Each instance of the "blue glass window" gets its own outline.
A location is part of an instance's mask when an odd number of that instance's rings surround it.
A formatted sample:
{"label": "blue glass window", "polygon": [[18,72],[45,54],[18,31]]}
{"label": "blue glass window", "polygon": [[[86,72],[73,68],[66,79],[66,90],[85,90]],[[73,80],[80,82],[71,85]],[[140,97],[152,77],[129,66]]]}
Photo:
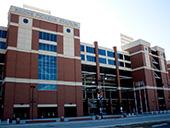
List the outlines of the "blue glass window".
{"label": "blue glass window", "polygon": [[87,61],[96,62],[96,58],[93,56],[91,56],[87,55],[86,58],[87,56]]}
{"label": "blue glass window", "polygon": [[99,58],[99,63],[107,64],[106,63],[106,59],[104,58]]}
{"label": "blue glass window", "polygon": [[57,85],[49,84],[38,84],[37,89],[37,90],[42,91],[56,91],[57,89]]}
{"label": "blue glass window", "polygon": [[86,46],[86,52],[91,53],[95,53],[95,51],[93,47]]}
{"label": "blue glass window", "polygon": [[85,55],[81,54],[81,60],[85,60]]}
{"label": "blue glass window", "polygon": [[98,49],[99,56],[100,55],[106,56],[106,51],[102,49]]}
{"label": "blue glass window", "polygon": [[8,31],[0,30],[0,38],[6,38],[7,32]]}
{"label": "blue glass window", "polygon": [[114,52],[108,51],[107,52],[107,56],[110,57],[114,58]]}
{"label": "blue glass window", "polygon": [[55,45],[47,44],[39,43],[39,50],[51,51],[56,52],[57,47]]}
{"label": "blue glass window", "polygon": [[57,35],[49,33],[43,32],[39,32],[39,39],[48,40],[48,41],[52,41],[56,42],[57,40]]}
{"label": "blue glass window", "polygon": [[56,65],[57,58],[53,56],[45,55],[39,55],[38,60],[38,79],[49,80],[56,80],[57,78],[57,63]]}
{"label": "blue glass window", "polygon": [[115,64],[114,60],[108,59],[108,64],[111,65],[115,65]]}
{"label": "blue glass window", "polygon": [[80,45],[80,50],[83,51],[84,51],[84,45]]}
{"label": "blue glass window", "polygon": [[7,48],[7,44],[5,42],[1,42],[0,40],[0,49],[6,49]]}

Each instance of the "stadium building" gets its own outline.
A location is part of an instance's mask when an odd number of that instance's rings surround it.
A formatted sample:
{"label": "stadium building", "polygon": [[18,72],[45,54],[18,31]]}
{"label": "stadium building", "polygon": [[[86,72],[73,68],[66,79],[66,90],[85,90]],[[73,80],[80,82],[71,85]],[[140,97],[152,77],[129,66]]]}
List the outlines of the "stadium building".
{"label": "stadium building", "polygon": [[1,83],[0,88],[0,114],[2,119],[19,117],[23,119],[30,118],[51,118],[64,116],[66,117],[99,114],[117,114],[121,112],[132,113],[139,113],[164,110],[170,109],[170,64],[168,60],[166,63],[165,53],[163,48],[156,46],[151,48],[151,44],[141,39],[135,41],[130,37],[126,42],[126,36],[122,35],[125,42],[122,46],[122,51],[117,51],[117,47],[107,48],[100,46],[97,41],[91,44],[80,42],[80,24],[76,22],[52,16],[49,11],[16,7],[12,5],[9,10],[7,27],[0,27],[0,79]]}

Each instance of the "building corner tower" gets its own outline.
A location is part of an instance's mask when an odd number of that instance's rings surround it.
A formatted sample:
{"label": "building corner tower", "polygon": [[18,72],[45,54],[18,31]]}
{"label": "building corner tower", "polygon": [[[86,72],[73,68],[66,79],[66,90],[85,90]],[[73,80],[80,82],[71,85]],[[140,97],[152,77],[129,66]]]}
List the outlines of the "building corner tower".
{"label": "building corner tower", "polygon": [[80,47],[80,36],[79,31],[80,25],[79,23],[63,19],[39,12],[13,6],[10,7],[9,14],[9,18],[7,34],[7,46],[5,71],[4,88],[4,118],[13,118],[17,117],[28,118],[34,118],[66,116],[80,116],[83,114],[82,95],[81,70]]}

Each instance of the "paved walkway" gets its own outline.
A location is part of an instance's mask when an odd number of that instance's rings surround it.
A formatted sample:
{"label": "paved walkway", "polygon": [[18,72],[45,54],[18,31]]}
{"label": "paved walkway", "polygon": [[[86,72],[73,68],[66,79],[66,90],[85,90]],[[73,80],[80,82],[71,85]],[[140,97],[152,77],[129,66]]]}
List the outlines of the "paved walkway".
{"label": "paved walkway", "polygon": [[38,127],[45,128],[71,128],[69,127],[78,128],[110,128],[114,126],[120,126],[136,124],[145,123],[157,122],[166,121],[170,121],[170,113],[165,113],[167,114],[151,114],[134,116],[123,118],[109,119],[95,120],[79,121],[61,122],[47,123],[43,123],[25,124],[2,124],[1,123],[0,128],[34,128],[40,128]]}

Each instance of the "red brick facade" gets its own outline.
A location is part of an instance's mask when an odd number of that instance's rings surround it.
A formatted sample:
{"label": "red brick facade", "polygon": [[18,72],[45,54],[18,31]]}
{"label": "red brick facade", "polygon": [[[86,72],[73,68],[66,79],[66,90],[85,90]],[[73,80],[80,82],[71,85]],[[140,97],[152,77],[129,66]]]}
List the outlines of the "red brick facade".
{"label": "red brick facade", "polygon": [[[51,23],[49,22],[36,19],[33,19],[32,30],[32,37],[31,46],[32,52],[28,52],[17,48],[18,34],[18,30],[19,26],[11,25],[8,26],[8,36],[7,38],[8,46],[13,48],[7,50],[6,57],[6,65],[5,77],[11,79],[17,79],[16,83],[12,80],[12,82],[5,82],[4,87],[5,92],[4,93],[4,118],[14,118],[14,106],[19,105],[23,105],[28,106],[29,114],[29,118],[37,118],[39,109],[38,106],[40,104],[57,104],[56,112],[58,117],[65,115],[65,104],[72,105],[72,104],[76,105],[77,116],[83,116],[83,102],[82,100],[83,96],[82,87],[79,85],[71,85],[74,83],[81,83],[81,60],[76,58],[80,56],[80,39],[76,38],[74,40],[75,58],[68,58],[64,57],[63,50],[63,41],[64,43],[63,36],[63,25]],[[39,38],[39,30],[45,30],[60,33],[57,37],[57,51],[56,55],[60,53],[60,56],[57,56],[57,72],[58,76],[57,80],[63,82],[63,84],[59,84],[56,91],[39,91],[36,89],[37,85],[33,80],[38,80],[38,60]],[[19,15],[14,14],[10,14],[10,23],[19,23]],[[74,36],[79,37],[80,33],[78,28],[74,28]],[[64,82],[70,82],[70,85],[68,84],[65,85]]]}

